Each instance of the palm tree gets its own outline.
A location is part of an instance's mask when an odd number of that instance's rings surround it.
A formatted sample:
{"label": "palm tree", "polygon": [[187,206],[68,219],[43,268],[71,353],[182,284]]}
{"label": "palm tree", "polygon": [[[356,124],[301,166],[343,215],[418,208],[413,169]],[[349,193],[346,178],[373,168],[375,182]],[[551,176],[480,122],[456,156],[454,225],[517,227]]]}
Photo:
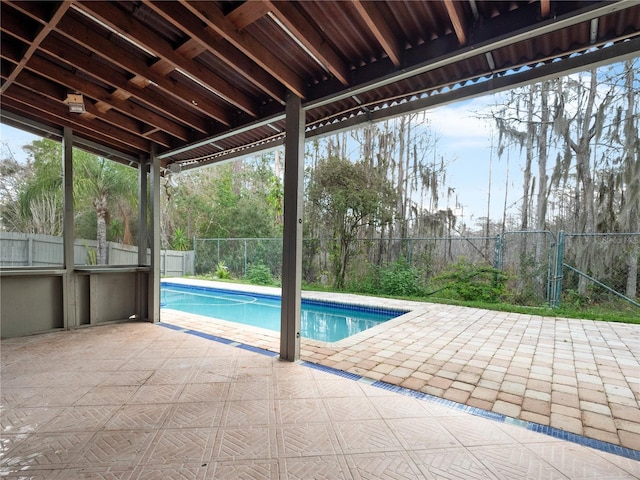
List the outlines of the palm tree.
{"label": "palm tree", "polygon": [[74,195],[75,203],[81,208],[90,204],[93,208],[96,216],[96,236],[97,244],[96,259],[99,266],[107,263],[106,253],[107,241],[107,228],[113,212],[118,211],[123,218],[124,228],[123,239],[129,243],[132,236],[129,227],[130,205],[135,204],[137,188],[135,171],[107,159],[83,152],[74,152]]}

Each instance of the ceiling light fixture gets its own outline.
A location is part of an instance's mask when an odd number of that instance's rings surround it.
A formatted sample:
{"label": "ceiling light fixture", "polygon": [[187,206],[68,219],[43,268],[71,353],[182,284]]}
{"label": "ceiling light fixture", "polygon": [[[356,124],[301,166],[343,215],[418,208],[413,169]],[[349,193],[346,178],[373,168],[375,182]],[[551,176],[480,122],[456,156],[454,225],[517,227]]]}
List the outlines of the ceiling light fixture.
{"label": "ceiling light fixture", "polygon": [[71,113],[83,113],[86,111],[85,108],[84,99],[82,94],[74,93],[75,94],[68,93],[66,99],[64,103],[67,104]]}

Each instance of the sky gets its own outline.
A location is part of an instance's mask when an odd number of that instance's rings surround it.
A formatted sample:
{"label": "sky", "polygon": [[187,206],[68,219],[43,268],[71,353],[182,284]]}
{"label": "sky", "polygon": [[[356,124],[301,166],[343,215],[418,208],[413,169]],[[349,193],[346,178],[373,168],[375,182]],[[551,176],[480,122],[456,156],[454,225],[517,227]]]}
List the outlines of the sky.
{"label": "sky", "polygon": [[23,162],[27,160],[27,156],[22,147],[39,138],[36,136],[22,130],[11,127],[4,124],[0,124],[0,153],[4,159],[8,154],[7,150],[8,148],[16,160]]}
{"label": "sky", "polygon": [[[453,187],[461,208],[457,208],[453,196],[450,206],[459,218],[458,224],[466,223],[468,227],[475,227],[476,220],[487,215],[487,203],[489,172],[489,164],[492,164],[492,180],[490,218],[495,221],[501,221],[504,201],[506,172],[506,154],[501,159],[491,153],[491,128],[485,120],[476,118],[477,113],[499,100],[498,96],[488,95],[482,97],[441,107],[428,111],[427,115],[438,137],[438,155],[443,155],[448,163],[447,174],[447,185]],[[0,125],[0,155],[7,156],[7,146],[18,161],[26,161],[27,156],[22,147],[39,137],[5,125]],[[510,161],[508,196],[507,204],[512,205],[521,195],[519,186],[522,169],[517,158],[512,154]],[[447,208],[446,199],[442,199],[440,208]],[[510,210],[516,214],[516,205]]]}
{"label": "sky", "polygon": [[[459,224],[464,222],[471,228],[479,218],[487,216],[489,187],[489,173],[491,164],[491,193],[490,218],[495,221],[501,221],[506,191],[507,199],[508,213],[517,213],[517,205],[513,205],[521,196],[522,168],[519,155],[505,152],[501,159],[492,149],[492,127],[486,120],[477,118],[477,115],[502,98],[498,95],[488,95],[471,100],[441,107],[428,111],[427,115],[439,137],[437,147],[440,155],[444,155],[449,162],[447,170],[447,184],[454,188],[458,201],[462,208],[457,209],[450,205],[459,218]],[[509,180],[507,186],[507,160],[509,161],[508,176]]]}

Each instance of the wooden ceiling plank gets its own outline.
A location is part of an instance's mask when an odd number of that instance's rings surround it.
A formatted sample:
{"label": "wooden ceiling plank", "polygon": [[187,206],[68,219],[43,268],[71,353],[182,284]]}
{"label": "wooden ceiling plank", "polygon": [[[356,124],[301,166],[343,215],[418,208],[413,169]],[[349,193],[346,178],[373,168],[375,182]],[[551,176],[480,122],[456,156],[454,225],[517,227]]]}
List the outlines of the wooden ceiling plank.
{"label": "wooden ceiling plank", "polygon": [[164,59],[194,78],[221,98],[235,107],[254,117],[257,117],[257,106],[253,100],[238,89],[214,73],[199,64],[177,54],[169,43],[146,27],[132,16],[128,15],[115,4],[108,2],[96,2],[91,1],[81,3],[81,8],[120,33],[131,38],[159,57]]}
{"label": "wooden ceiling plank", "polygon": [[26,67],[32,71],[57,83],[64,85],[70,89],[81,92],[87,96],[96,100],[104,102],[124,113],[147,123],[154,125],[180,139],[186,141],[190,139],[189,131],[181,125],[177,124],[164,116],[137,105],[129,101],[121,101],[113,99],[110,92],[99,86],[91,83],[77,76],[73,73],[40,57],[34,56]]}
{"label": "wooden ceiling plank", "polygon": [[153,67],[149,67],[146,63],[130,55],[125,49],[114,44],[107,39],[98,35],[84,24],[69,17],[65,17],[58,25],[57,30],[71,40],[98,55],[107,59],[121,68],[128,71],[133,75],[138,75],[147,79],[156,85],[167,98],[189,106],[194,109],[228,126],[232,124],[231,115],[221,107],[204,96],[200,92],[167,78],[163,75],[156,73]]}
{"label": "wooden ceiling plank", "polygon": [[360,0],[353,0],[353,5],[368,28],[375,37],[395,67],[399,67],[401,63],[402,51],[402,47],[399,43],[395,34],[386,21],[386,20],[374,2],[368,2]]}
{"label": "wooden ceiling plank", "polygon": [[460,2],[455,0],[444,0],[444,4],[448,15],[450,19],[455,33],[461,46],[467,44],[466,30],[466,26],[464,22],[464,13],[458,10],[461,8]]}
{"label": "wooden ceiling plank", "polygon": [[271,75],[247,57],[229,42],[205,27],[201,19],[196,16],[177,2],[172,1],[166,2],[153,2],[149,0],[144,0],[146,5],[173,25],[191,36],[191,39],[199,42],[206,48],[208,52],[217,57],[233,70],[244,77],[256,87],[280,103],[284,105],[286,92],[285,88]]}
{"label": "wooden ceiling plank", "polygon": [[22,51],[18,44],[10,40],[2,40],[2,47],[0,51],[0,58],[6,60],[15,65],[19,63],[22,57]]}
{"label": "wooden ceiling plank", "polygon": [[151,89],[141,89],[134,86],[127,77],[118,74],[109,66],[85,54],[76,48],[60,40],[57,32],[40,45],[42,50],[57,58],[74,66],[78,69],[113,86],[116,90],[111,94],[118,100],[126,100],[133,97],[155,109],[162,112],[169,118],[180,124],[184,124],[203,133],[208,133],[208,124],[204,118],[183,107],[172,105],[167,102],[165,96]]}
{"label": "wooden ceiling plank", "polygon": [[245,28],[266,15],[270,9],[262,1],[249,0],[239,6],[226,15],[226,17],[235,27],[238,31],[242,31]]}
{"label": "wooden ceiling plank", "polygon": [[47,23],[45,23],[36,36],[30,43],[20,62],[14,69],[0,88],[0,94],[4,93],[11,85],[15,79],[38,49],[43,40],[44,40],[55,27],[65,14],[72,4],[71,0],[65,0],[58,7]]}
{"label": "wooden ceiling plank", "polygon": [[307,48],[325,68],[345,86],[349,84],[349,68],[347,64],[334,49],[329,46],[326,41],[317,31],[300,11],[290,1],[274,1],[266,0],[264,3],[269,9],[288,30],[295,36],[297,40]]}
{"label": "wooden ceiling plank", "polygon": [[254,38],[243,32],[238,32],[230,21],[224,17],[218,6],[210,2],[189,2],[185,0],[181,0],[181,3],[202,20],[213,31],[224,38],[261,67],[272,75],[288,89],[300,98],[306,98],[307,92],[307,86],[303,79],[287,65],[273,52]]}

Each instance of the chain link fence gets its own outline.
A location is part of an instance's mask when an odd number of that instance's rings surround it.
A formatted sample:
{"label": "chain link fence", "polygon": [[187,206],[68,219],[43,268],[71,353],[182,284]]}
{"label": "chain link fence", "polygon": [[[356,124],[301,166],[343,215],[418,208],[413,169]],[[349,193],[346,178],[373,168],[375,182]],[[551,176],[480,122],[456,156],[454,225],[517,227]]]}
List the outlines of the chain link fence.
{"label": "chain link fence", "polygon": [[[637,272],[640,261],[640,233],[583,234],[543,231],[511,231],[490,237],[483,236],[356,240],[349,244],[348,263],[345,276],[348,282],[358,282],[369,274],[372,268],[386,268],[400,261],[415,269],[424,283],[451,269],[461,260],[476,266],[493,267],[507,274],[508,302],[536,306],[546,305],[559,306],[562,302],[601,301],[617,305],[621,308],[637,308],[640,279]],[[225,265],[233,277],[245,277],[253,265],[265,265],[276,279],[281,278],[282,256],[282,238],[255,238],[221,239],[194,239],[195,263],[196,275],[215,274],[218,265]],[[302,274],[304,282],[330,284],[335,275],[332,258],[339,250],[338,240],[326,239],[304,239],[303,244]]]}
{"label": "chain link fence", "polygon": [[555,287],[560,293],[556,295],[557,303],[572,303],[605,304],[615,309],[640,308],[640,299],[637,292],[640,287],[639,265],[640,261],[640,233],[610,233],[580,234],[559,232],[556,264],[563,268],[557,267],[557,276],[561,281],[561,287]]}

